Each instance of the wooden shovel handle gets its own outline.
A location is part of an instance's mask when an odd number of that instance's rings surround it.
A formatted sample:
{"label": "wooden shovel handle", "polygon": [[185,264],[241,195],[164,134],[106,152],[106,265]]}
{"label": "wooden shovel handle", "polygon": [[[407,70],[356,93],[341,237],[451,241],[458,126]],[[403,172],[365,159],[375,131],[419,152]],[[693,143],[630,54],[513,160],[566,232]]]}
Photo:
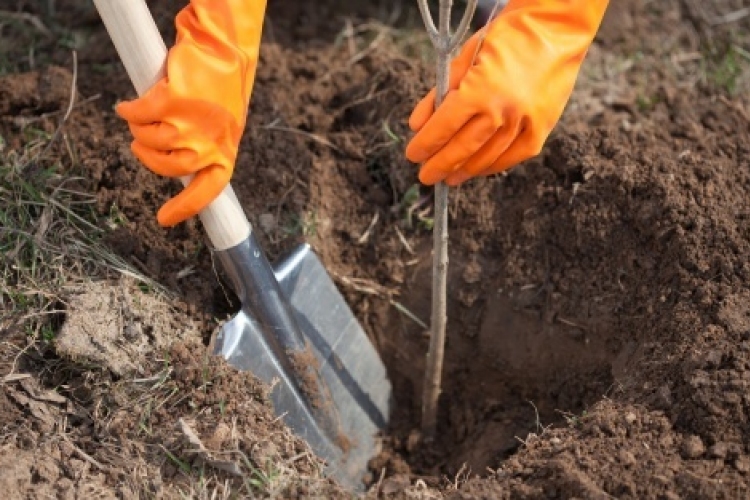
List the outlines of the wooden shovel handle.
{"label": "wooden shovel handle", "polygon": [[[148,7],[144,0],[94,0],[95,5],[112,41],[138,94],[141,95],[150,89],[163,75],[167,53],[167,49]],[[222,193],[199,214],[205,230],[214,247],[218,250],[225,250],[235,246],[245,240],[250,233],[251,227],[229,183]],[[185,186],[191,181],[192,175],[179,178]]]}

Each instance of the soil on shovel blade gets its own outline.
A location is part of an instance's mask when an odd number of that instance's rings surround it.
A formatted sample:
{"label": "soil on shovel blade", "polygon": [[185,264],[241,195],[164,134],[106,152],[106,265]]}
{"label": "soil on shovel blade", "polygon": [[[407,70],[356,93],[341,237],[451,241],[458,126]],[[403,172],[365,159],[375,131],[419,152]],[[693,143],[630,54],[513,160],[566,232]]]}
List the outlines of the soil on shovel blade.
{"label": "soil on shovel blade", "polygon": [[[655,65],[647,76],[614,70],[633,54],[662,54],[661,25],[674,25],[672,51],[691,54],[698,37],[695,16],[679,2],[613,4],[589,57],[591,68],[607,67],[605,80],[585,74],[562,121],[539,156],[503,175],[472,181],[451,192],[448,335],[437,441],[427,445],[419,439],[420,401],[431,301],[431,190],[417,184],[416,167],[403,159],[409,111],[435,80],[431,65],[398,51],[379,24],[347,37],[345,19],[356,29],[373,18],[389,19],[392,3],[271,1],[250,113],[233,184],[271,259],[303,240],[313,245],[384,359],[395,389],[396,405],[382,453],[372,460],[371,491],[391,497],[416,498],[434,493],[461,498],[739,498],[748,496],[750,407],[750,135],[747,97],[731,98],[710,84],[688,85]],[[130,155],[130,133],[111,108],[116,100],[135,96],[126,75],[116,63],[103,75],[93,70],[117,61],[103,30],[93,27],[94,38],[79,52],[78,86],[82,99],[100,93],[99,99],[78,105],[65,126],[103,217],[115,207],[126,222],[108,232],[106,245],[141,271],[179,294],[178,309],[203,332],[203,344],[179,344],[178,364],[200,359],[218,318],[224,319],[238,307],[235,299],[217,278],[200,224],[194,220],[167,231],[157,226],[154,214],[179,185],[148,172]],[[65,108],[70,83],[69,52],[57,49],[49,56],[54,68],[1,78],[0,130],[12,149],[24,138],[13,126],[15,117]],[[88,439],[138,444],[136,434],[94,427],[77,444],[96,460],[108,460]],[[245,424],[261,435],[272,434],[266,406],[249,409],[234,401]],[[0,392],[0,414],[6,426],[21,426],[25,409],[10,392]],[[174,8],[154,7],[165,39],[172,40]],[[142,446],[171,431],[177,418],[164,413]],[[420,26],[417,9],[403,4],[395,22]],[[38,453],[46,431],[36,427],[22,448]],[[171,482],[164,465],[148,472]],[[116,483],[114,473],[103,473],[102,487]],[[138,426],[122,415],[122,429]],[[235,396],[228,390],[219,396],[230,403]],[[201,392],[186,381],[184,390]]]}

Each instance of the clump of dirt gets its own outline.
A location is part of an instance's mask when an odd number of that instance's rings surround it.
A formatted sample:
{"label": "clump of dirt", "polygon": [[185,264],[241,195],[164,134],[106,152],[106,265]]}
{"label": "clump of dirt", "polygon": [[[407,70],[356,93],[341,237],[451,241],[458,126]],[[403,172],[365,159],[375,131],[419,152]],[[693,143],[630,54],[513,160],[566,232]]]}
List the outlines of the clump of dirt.
{"label": "clump of dirt", "polygon": [[72,76],[69,70],[56,66],[49,66],[42,70],[25,73],[3,78],[3,84],[0,88],[0,114],[7,117],[13,116],[18,120],[22,120],[23,115],[37,117],[41,114],[60,111],[60,105],[70,99],[72,80]]}
{"label": "clump of dirt", "polygon": [[58,354],[83,364],[93,364],[107,369],[117,376],[141,376],[144,367],[139,365],[144,358],[159,355],[176,341],[202,337],[203,323],[182,315],[179,311],[169,307],[163,298],[140,291],[132,279],[123,279],[115,286],[107,282],[89,282],[84,289],[71,294],[67,304],[65,321],[55,339],[55,349]]}
{"label": "clump of dirt", "polygon": [[328,395],[324,388],[318,383],[319,377],[320,364],[312,349],[312,345],[305,342],[305,348],[301,350],[288,349],[286,353],[294,371],[298,375],[300,382],[300,389],[313,408],[313,409],[318,410],[325,407],[325,403]]}

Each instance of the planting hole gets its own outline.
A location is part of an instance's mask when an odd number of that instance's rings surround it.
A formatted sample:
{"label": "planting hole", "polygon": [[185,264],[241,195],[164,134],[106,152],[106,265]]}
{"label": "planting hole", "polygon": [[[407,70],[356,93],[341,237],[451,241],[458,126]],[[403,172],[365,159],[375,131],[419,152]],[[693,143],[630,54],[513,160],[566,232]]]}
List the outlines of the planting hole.
{"label": "planting hole", "polygon": [[[422,379],[428,340],[425,329],[396,308],[390,309],[385,325],[378,333],[384,336],[383,355],[394,384],[395,404],[392,433],[388,440],[391,450],[400,454],[414,472],[456,474],[465,463],[473,472],[482,473],[514,453],[530,433],[540,434],[551,424],[574,425],[586,408],[606,395],[613,385],[614,373],[619,362],[618,353],[608,341],[608,318],[596,318],[583,324],[551,313],[549,288],[543,284],[479,294],[483,300],[472,300],[464,289],[473,265],[456,255],[451,255],[449,288],[448,331],[437,439],[431,447],[417,446],[415,436],[420,424]],[[428,325],[430,316],[431,264],[429,250],[425,249],[419,263],[406,279],[400,304]],[[481,281],[494,282],[496,276],[484,275]],[[373,465],[383,467],[382,458]]]}

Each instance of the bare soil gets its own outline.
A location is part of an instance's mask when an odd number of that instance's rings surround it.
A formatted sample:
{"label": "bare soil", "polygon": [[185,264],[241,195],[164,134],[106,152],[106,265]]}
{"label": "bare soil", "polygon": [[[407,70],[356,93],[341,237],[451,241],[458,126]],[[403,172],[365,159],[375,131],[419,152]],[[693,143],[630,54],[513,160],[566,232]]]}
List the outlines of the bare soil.
{"label": "bare soil", "polygon": [[[371,494],[397,498],[741,498],[750,494],[750,228],[750,111],[739,68],[722,66],[735,29],[750,29],[748,18],[708,28],[707,16],[737,11],[743,2],[714,3],[707,15],[678,2],[613,2],[566,114],[540,156],[503,175],[473,181],[451,192],[448,339],[438,440],[428,447],[418,440],[421,380],[428,343],[424,326],[430,315],[430,190],[417,184],[416,168],[403,158],[409,111],[434,81],[432,65],[404,53],[373,19],[419,28],[415,6],[376,2],[302,2],[271,1],[249,120],[232,184],[272,259],[302,240],[312,243],[383,357],[395,389],[396,407],[382,453],[372,461]],[[103,219],[116,207],[125,222],[109,231],[105,243],[117,254],[175,293],[168,329],[154,326],[166,309],[136,323],[162,332],[154,339],[135,376],[164,384],[140,397],[157,400],[178,391],[144,419],[144,410],[129,411],[117,398],[133,402],[133,384],[124,382],[139,357],[130,350],[125,361],[93,370],[80,362],[52,377],[41,367],[50,360],[24,360],[30,378],[0,386],[0,418],[5,438],[0,441],[0,485],[22,497],[98,492],[117,497],[175,492],[182,477],[169,456],[182,457],[187,433],[178,420],[187,419],[204,442],[231,433],[236,464],[242,451],[257,464],[295,458],[305,447],[279,430],[257,381],[205,359],[205,348],[216,325],[234,311],[238,303],[217,276],[200,225],[195,220],[166,231],[156,225],[155,211],[179,186],[142,168],[129,152],[130,135],[111,105],[135,95],[94,13],[60,17],[67,28],[85,30],[90,39],[78,51],[78,103],[64,129]],[[51,43],[43,65],[0,78],[0,132],[10,149],[24,147],[23,121],[67,107],[71,77],[70,52]],[[287,496],[344,497],[334,484],[315,483],[314,493],[288,487]],[[171,39],[175,5],[156,9],[164,37]],[[68,349],[46,354],[56,363],[69,363]],[[356,38],[346,36],[347,19],[355,28],[372,24]],[[54,387],[57,401],[40,400],[38,392]],[[59,120],[47,118],[34,124],[54,130]],[[295,468],[312,475],[312,459]],[[169,332],[183,329],[192,333],[170,339]],[[424,47],[415,41],[408,48],[417,55]],[[11,328],[2,335],[23,342]]]}

